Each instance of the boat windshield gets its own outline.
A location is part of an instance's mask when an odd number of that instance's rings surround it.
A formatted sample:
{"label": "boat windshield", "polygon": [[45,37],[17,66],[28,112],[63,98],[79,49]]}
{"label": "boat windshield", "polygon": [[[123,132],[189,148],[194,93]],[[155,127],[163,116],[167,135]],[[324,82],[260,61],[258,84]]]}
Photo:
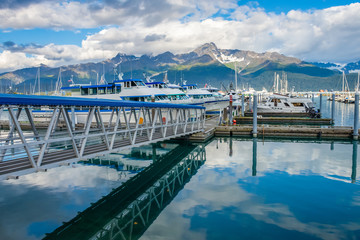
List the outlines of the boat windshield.
{"label": "boat windshield", "polygon": [[129,88],[139,86],[145,86],[145,84],[141,81],[126,81],[128,82],[124,82],[124,86],[125,88]]}

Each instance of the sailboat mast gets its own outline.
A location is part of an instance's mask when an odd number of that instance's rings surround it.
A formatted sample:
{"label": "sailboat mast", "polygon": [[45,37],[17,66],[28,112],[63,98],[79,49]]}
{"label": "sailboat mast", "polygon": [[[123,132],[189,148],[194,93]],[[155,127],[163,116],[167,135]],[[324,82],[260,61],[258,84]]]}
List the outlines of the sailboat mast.
{"label": "sailboat mast", "polygon": [[237,91],[237,65],[235,61],[235,94]]}
{"label": "sailboat mast", "polygon": [[39,66],[38,73],[38,92],[40,96],[41,91],[39,90],[41,90],[40,85],[40,68]]}
{"label": "sailboat mast", "polygon": [[345,74],[343,70],[342,86],[342,91],[344,94],[345,82]]}

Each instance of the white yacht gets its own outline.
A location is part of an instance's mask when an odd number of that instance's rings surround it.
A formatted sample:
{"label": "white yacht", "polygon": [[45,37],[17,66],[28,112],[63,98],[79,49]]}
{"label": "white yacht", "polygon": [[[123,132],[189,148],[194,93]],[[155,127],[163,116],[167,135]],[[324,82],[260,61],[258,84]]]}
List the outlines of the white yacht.
{"label": "white yacht", "polygon": [[205,107],[206,107],[206,111],[210,111],[221,110],[225,108],[229,105],[229,99],[227,99],[221,96],[215,96],[210,92],[206,90],[202,89],[199,89],[196,84],[189,84],[187,85],[183,85],[182,88],[183,88],[185,93],[192,99],[192,104],[197,105],[201,105]]}
{"label": "white yacht", "polygon": [[167,83],[163,82],[149,82],[145,84],[152,89],[158,89],[164,93],[171,102],[172,103],[187,104],[191,104],[192,102],[191,98],[188,96],[182,91],[181,91],[179,86],[170,84],[172,85],[169,86]]}
{"label": "white yacht", "polygon": [[[106,83],[91,85],[93,84],[72,84],[68,87],[61,87],[61,95],[71,97],[89,98],[102,99],[107,99],[123,101],[124,100],[135,101],[152,102],[152,98],[154,98],[155,102],[166,103],[170,103],[170,101],[165,93],[160,90],[155,88],[151,89],[145,85],[141,79],[120,79],[122,80],[117,80],[112,83]],[[87,115],[86,111],[76,110],[76,123],[85,123]],[[43,109],[38,111],[33,111],[34,117],[40,118],[45,117],[49,117],[50,113],[47,109]],[[110,116],[110,111],[108,114],[104,113],[104,121],[108,120]],[[108,110],[101,110],[105,112]]]}
{"label": "white yacht", "polygon": [[310,98],[293,98],[283,95],[274,94],[272,95],[271,95],[267,98],[266,102],[258,104],[258,111],[259,113],[264,112],[292,112],[297,113],[306,112],[309,110],[314,108],[313,103]]}
{"label": "white yacht", "polygon": [[151,102],[151,98],[154,97],[156,102],[167,103],[171,103],[167,96],[164,92],[156,88],[149,89],[144,83],[141,79],[126,79],[124,80],[117,80],[112,83],[108,84],[92,85],[71,85],[68,87],[63,87],[62,90],[66,91],[66,96],[79,97],[104,99],[123,100],[138,101]]}

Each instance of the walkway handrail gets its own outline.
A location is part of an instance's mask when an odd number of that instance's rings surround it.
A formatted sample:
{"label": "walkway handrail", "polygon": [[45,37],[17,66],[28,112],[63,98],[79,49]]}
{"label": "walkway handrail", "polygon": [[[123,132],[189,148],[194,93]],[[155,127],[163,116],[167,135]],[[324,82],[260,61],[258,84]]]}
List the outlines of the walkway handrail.
{"label": "walkway handrail", "polygon": [[[74,162],[131,147],[155,142],[203,131],[205,126],[205,108],[200,106],[160,103],[151,103],[116,100],[90,99],[44,96],[8,95],[0,93],[0,116],[5,113],[9,115],[7,124],[9,129],[6,135],[0,136],[0,179],[11,177],[17,172],[27,171],[39,171],[44,169],[43,164],[48,168],[66,162]],[[40,123],[35,121],[34,114],[39,114],[39,111],[31,111],[40,108]],[[30,130],[24,130],[24,119],[28,123]],[[38,129],[39,124],[46,128],[45,132]],[[82,117],[81,124],[76,124]],[[45,119],[41,114],[46,115]]]}

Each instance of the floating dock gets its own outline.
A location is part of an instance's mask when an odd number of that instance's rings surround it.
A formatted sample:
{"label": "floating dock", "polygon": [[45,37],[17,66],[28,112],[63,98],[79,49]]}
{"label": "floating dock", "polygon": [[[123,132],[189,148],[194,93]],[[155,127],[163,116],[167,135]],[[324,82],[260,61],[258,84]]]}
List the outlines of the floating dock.
{"label": "floating dock", "polygon": [[[302,126],[271,126],[259,125],[257,135],[260,137],[275,137],[298,138],[331,139],[348,139],[353,137],[353,127],[328,127]],[[242,126],[215,126],[214,136],[252,136],[253,131],[253,127],[250,125],[246,125]]]}
{"label": "floating dock", "polygon": [[[259,116],[266,117],[290,117],[301,118],[301,117],[305,118],[310,117],[310,114],[305,112],[261,112],[257,112],[258,117]],[[245,118],[246,117],[252,117],[253,115],[253,113],[248,111],[244,113]]]}
{"label": "floating dock", "polygon": [[[298,124],[311,125],[330,125],[332,124],[332,120],[327,118],[314,118],[294,117],[258,117],[256,121],[260,124],[295,124],[300,125]],[[236,120],[236,124],[252,124],[253,120],[253,117],[234,117],[234,120]]]}

